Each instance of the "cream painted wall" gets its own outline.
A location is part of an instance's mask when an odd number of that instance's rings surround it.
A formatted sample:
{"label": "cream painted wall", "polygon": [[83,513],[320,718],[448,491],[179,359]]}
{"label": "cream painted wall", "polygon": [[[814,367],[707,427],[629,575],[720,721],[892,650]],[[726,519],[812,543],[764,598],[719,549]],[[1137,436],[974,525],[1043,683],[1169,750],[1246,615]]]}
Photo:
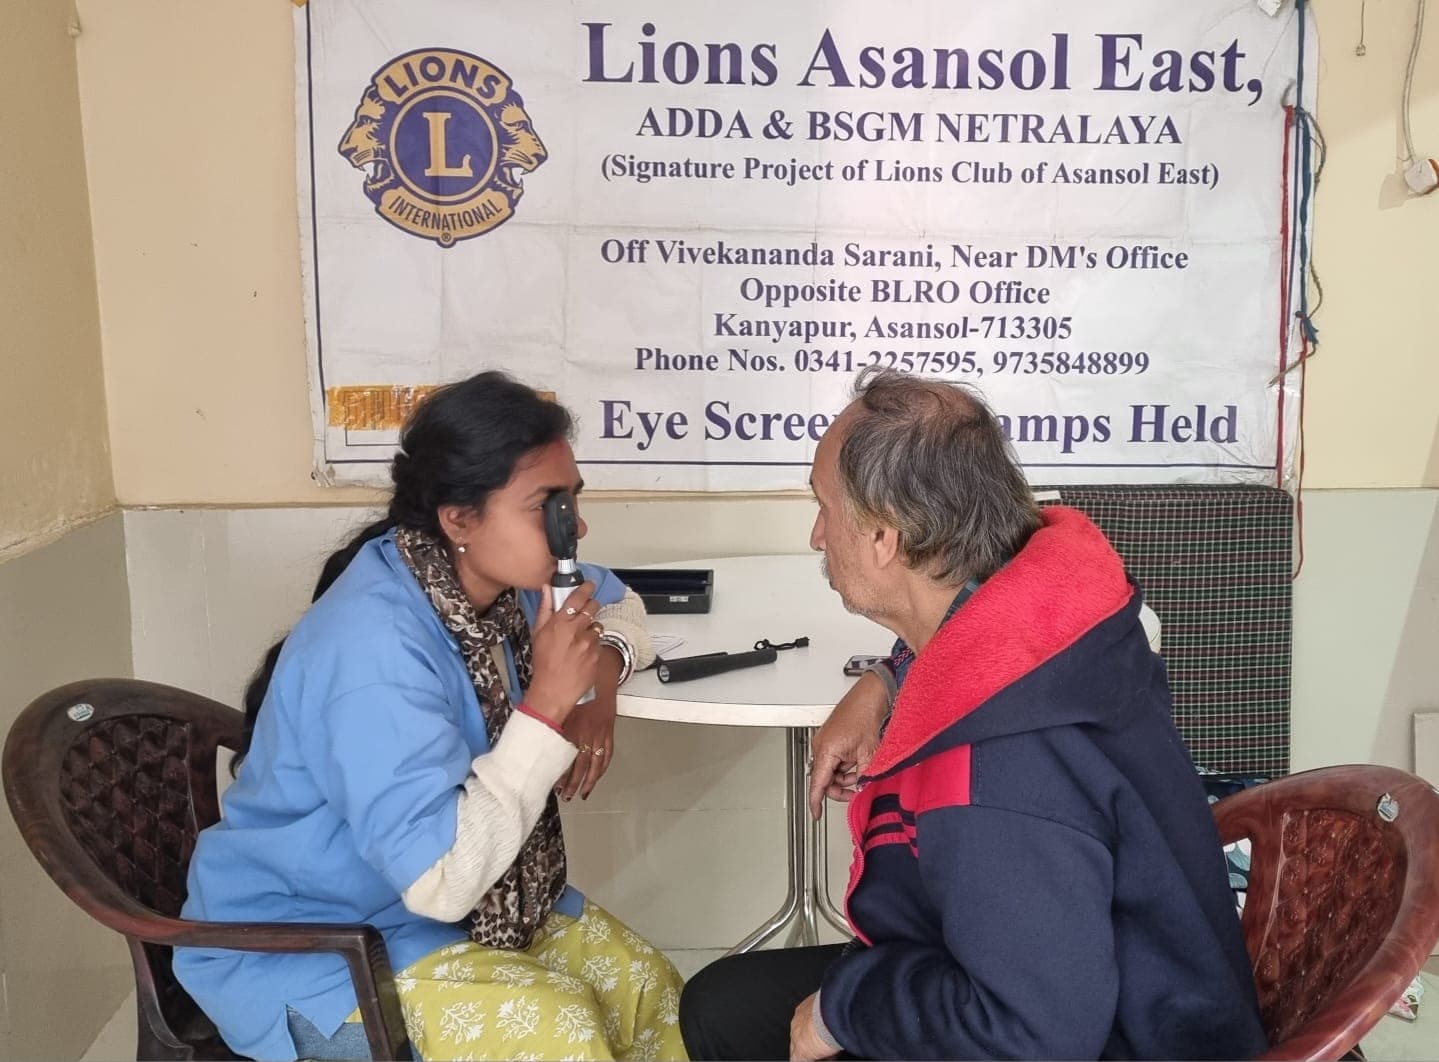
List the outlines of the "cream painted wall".
{"label": "cream painted wall", "polygon": [[100,338],[75,55],[68,27],[73,12],[68,0],[0,0],[0,68],[6,70],[11,102],[0,112],[0,183],[7,204],[0,214],[0,313],[4,383],[0,393],[0,560],[52,540],[68,529],[93,519],[114,505],[100,355]]}
{"label": "cream painted wall", "polygon": [[[62,893],[29,853],[5,804],[0,801],[0,1059],[78,1059],[134,983],[123,937],[101,926]],[[122,514],[115,512],[0,565],[0,741],[24,706],[45,690],[86,677],[131,675],[130,607]]]}
{"label": "cream painted wall", "polygon": [[337,500],[309,482],[310,451],[293,158],[292,6],[283,0],[125,0],[83,0],[78,4],[83,30],[77,43],[96,240],[96,267],[101,279],[107,388],[114,411],[111,437],[122,504]]}
{"label": "cream painted wall", "polygon": [[[0,114],[0,184],[6,203],[0,214],[0,361],[4,372],[0,395],[0,617],[0,739],[25,704],[44,690],[85,675],[130,675],[129,611],[122,518],[117,512],[110,468],[98,311],[70,0],[0,0],[0,68],[6,71],[10,101]],[[29,854],[7,809],[0,810],[0,1058],[78,1058],[132,983],[122,938],[100,926],[63,895]]]}
{"label": "cream painted wall", "polygon": [[[1291,710],[1291,769],[1297,771],[1336,763],[1369,762],[1415,771],[1413,715],[1439,709],[1439,587],[1439,490],[1397,491],[1353,490],[1304,493],[1304,565],[1294,587],[1293,656]],[[1439,786],[1439,774],[1428,779]]]}
{"label": "cream painted wall", "polygon": [[[1439,232],[1439,192],[1421,200],[1403,200],[1399,161],[1403,151],[1399,99],[1414,26],[1415,0],[1371,0],[1367,5],[1366,56],[1355,56],[1361,6],[1349,0],[1317,0],[1322,55],[1318,115],[1329,149],[1317,199],[1314,254],[1326,296],[1316,320],[1322,345],[1308,375],[1306,488],[1439,486],[1439,360],[1427,321],[1439,278],[1433,255]],[[1439,158],[1439,11],[1431,2],[1414,85],[1411,127],[1417,152]]]}
{"label": "cream painted wall", "polygon": [[[291,5],[280,0],[79,0],[84,32],[78,43],[86,142],[92,198],[117,493],[124,505],[334,503],[371,497],[363,493],[320,489],[309,480],[311,451],[299,276],[293,145]],[[1439,485],[1435,438],[1439,371],[1421,315],[1433,296],[1432,244],[1439,231],[1439,197],[1393,206],[1385,189],[1394,164],[1400,81],[1414,8],[1412,0],[1375,0],[1368,5],[1368,55],[1353,57],[1359,14],[1351,0],[1317,0],[1322,45],[1320,115],[1331,148],[1319,198],[1317,255],[1328,295],[1319,321],[1325,344],[1310,374],[1307,488]],[[1439,26],[1431,26],[1421,58],[1414,122],[1420,143],[1439,154]]]}

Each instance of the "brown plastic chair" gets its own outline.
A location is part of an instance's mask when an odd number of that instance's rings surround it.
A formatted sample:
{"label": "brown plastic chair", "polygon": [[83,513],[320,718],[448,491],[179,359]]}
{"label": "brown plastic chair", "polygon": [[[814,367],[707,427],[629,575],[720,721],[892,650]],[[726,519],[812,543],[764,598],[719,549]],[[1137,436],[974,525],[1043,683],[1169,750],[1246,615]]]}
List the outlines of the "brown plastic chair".
{"label": "brown plastic chair", "polygon": [[1252,841],[1252,864],[1242,922],[1256,982],[1262,1018],[1271,1046],[1264,1059],[1340,1059],[1377,1023],[1421,969],[1439,938],[1439,792],[1419,778],[1389,767],[1352,765],[1319,769],[1275,780],[1224,798],[1213,807],[1220,834],[1225,844],[1247,837]]}
{"label": "brown plastic chair", "polygon": [[95,919],[126,937],[135,969],[139,1033],[137,1059],[237,1059],[171,972],[172,947],[183,945],[265,952],[336,952],[347,962],[374,1059],[409,1059],[410,1049],[382,937],[373,926],[284,923],[206,923],[180,919],[189,862],[198,832],[218,819],[216,748],[235,748],[244,720],[239,712],[201,696],[159,684],[123,679],[96,679],[58,688],[30,703],[11,728],[3,753],[4,790],[14,817],[35,858],[66,894]]}

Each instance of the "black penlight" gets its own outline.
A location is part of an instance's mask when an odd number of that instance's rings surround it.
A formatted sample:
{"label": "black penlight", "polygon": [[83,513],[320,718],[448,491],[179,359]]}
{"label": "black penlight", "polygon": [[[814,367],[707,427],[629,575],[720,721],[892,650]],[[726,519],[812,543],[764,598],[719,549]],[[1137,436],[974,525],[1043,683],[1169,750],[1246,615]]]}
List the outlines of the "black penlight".
{"label": "black penlight", "polygon": [[657,676],[662,683],[683,682],[750,667],[771,663],[777,659],[777,652],[774,647],[747,652],[735,653],[719,652],[659,661],[656,667]]}

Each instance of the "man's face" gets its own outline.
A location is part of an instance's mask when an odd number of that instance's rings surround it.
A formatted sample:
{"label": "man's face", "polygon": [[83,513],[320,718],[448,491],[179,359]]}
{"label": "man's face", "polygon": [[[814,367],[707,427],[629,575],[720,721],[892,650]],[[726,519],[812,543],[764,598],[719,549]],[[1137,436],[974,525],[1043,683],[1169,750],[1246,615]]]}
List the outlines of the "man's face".
{"label": "man's face", "polygon": [[846,427],[842,416],[828,430],[817,447],[810,482],[819,507],[810,536],[810,547],[824,554],[822,569],[832,588],[839,594],[847,610],[872,618],[878,617],[883,596],[879,589],[871,533],[857,525],[844,496],[837,471],[838,454]]}

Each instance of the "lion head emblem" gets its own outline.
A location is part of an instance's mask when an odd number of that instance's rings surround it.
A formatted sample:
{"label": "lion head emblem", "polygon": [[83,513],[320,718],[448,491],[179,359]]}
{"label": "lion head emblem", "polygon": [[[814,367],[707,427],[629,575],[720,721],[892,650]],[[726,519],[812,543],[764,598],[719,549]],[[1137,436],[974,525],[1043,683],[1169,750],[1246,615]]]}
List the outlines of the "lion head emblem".
{"label": "lion head emblem", "polygon": [[381,217],[405,231],[451,246],[457,241],[481,235],[509,219],[524,192],[524,179],[544,162],[548,153],[508,75],[482,58],[452,49],[426,49],[404,54],[385,65],[371,79],[336,150],[353,167],[365,172],[363,190]]}
{"label": "lion head emblem", "polygon": [[547,151],[534,129],[519,94],[511,91],[499,112],[498,125],[502,142],[501,164],[498,177],[514,203],[523,193],[523,175],[532,172],[547,158]]}

